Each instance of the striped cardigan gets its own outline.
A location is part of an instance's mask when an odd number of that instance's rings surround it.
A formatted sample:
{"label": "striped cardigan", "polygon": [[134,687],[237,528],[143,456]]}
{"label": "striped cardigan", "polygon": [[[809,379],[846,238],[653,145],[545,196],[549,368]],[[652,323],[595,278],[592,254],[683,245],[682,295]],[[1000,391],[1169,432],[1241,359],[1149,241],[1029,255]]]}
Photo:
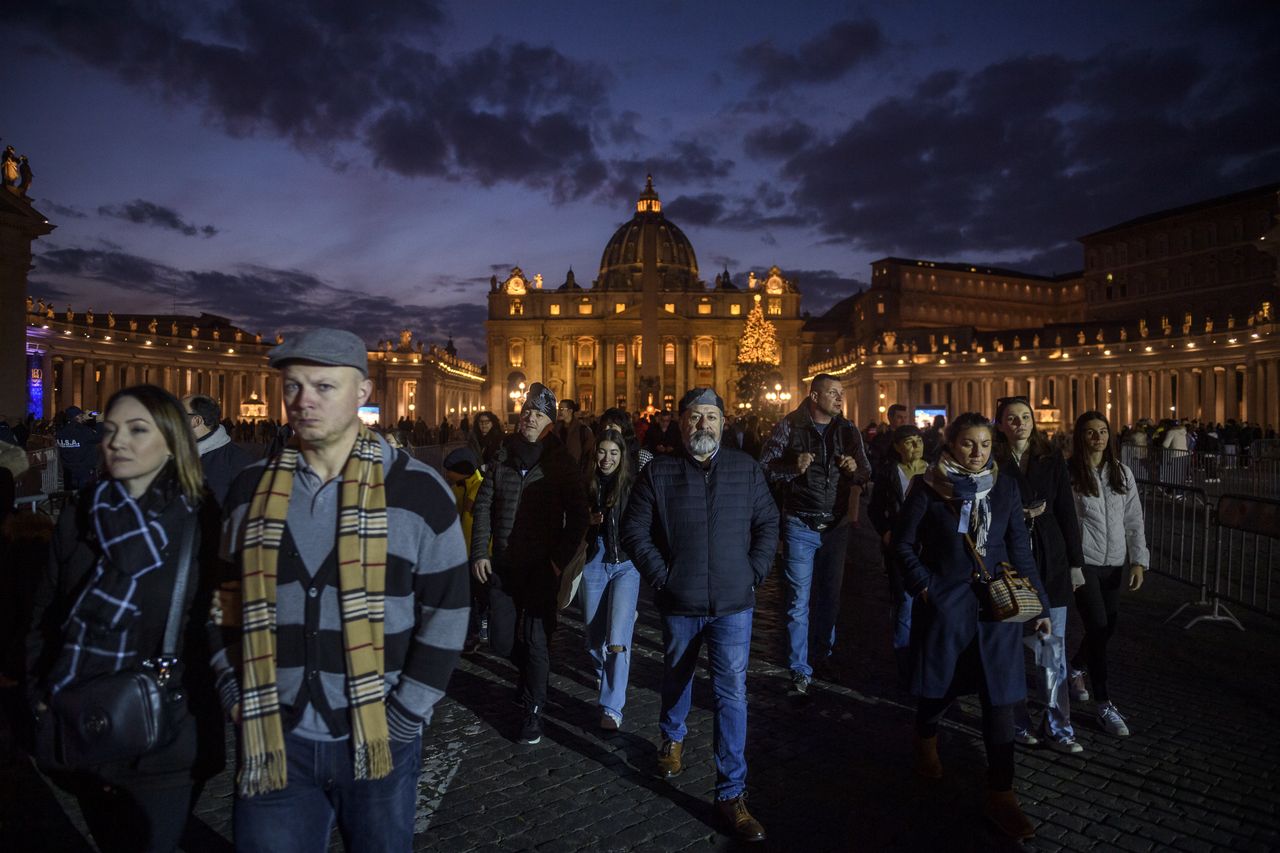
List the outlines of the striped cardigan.
{"label": "striped cardigan", "polygon": [[[430,720],[434,704],[441,698],[463,647],[469,616],[469,587],[467,554],[453,494],[440,474],[379,439],[383,448],[388,525],[388,562],[386,574],[384,680],[389,731],[394,739],[409,740]],[[293,728],[308,704],[320,713],[335,736],[350,732],[344,683],[345,669],[335,550],[336,522],[328,555],[313,577],[303,562],[290,529],[286,526],[279,557],[276,608],[277,680],[286,730]],[[266,464],[263,460],[245,468],[233,482],[223,511],[221,554],[230,577],[239,578],[239,558],[250,499]],[[213,661],[222,703],[227,710],[240,701],[240,629],[213,630]]]}

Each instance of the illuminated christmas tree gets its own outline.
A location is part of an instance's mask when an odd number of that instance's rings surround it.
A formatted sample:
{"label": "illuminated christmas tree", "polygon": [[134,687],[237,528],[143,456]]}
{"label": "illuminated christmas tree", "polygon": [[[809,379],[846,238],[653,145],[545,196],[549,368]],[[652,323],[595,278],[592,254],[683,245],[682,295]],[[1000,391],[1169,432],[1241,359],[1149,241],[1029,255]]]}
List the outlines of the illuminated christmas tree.
{"label": "illuminated christmas tree", "polygon": [[766,381],[780,363],[780,350],[777,340],[776,327],[766,319],[758,295],[755,303],[746,320],[743,334],[740,340],[738,357],[739,377],[737,381],[738,401],[750,402],[754,408],[758,408],[766,387]]}

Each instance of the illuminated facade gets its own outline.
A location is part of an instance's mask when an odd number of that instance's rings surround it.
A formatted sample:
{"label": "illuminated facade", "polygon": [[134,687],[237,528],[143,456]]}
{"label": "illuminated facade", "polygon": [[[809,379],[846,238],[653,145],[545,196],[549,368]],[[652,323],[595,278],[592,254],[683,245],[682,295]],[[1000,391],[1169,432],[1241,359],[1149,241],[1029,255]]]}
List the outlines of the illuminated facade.
{"label": "illuminated facade", "polygon": [[991,414],[998,397],[1025,393],[1051,428],[1070,425],[1079,413],[1091,409],[1108,412],[1116,424],[1174,416],[1222,422],[1229,418],[1280,425],[1280,327],[1276,315],[1280,285],[1276,252],[1280,247],[1276,184],[1146,216],[1083,237],[1085,272],[1049,278],[1012,271],[950,263],[888,258],[873,263],[872,287],[840,306],[841,317],[811,321],[809,377],[825,370],[845,379],[848,415],[861,425],[881,418],[888,404],[944,407],[952,414],[972,410]]}
{"label": "illuminated facade", "polygon": [[[201,392],[220,401],[226,418],[284,420],[279,374],[268,367],[267,352],[277,341],[266,341],[213,315],[187,316],[96,315],[92,312],[58,312],[41,300],[26,307],[26,361],[30,400],[38,402],[37,416],[48,418],[70,405],[99,412],[116,389],[139,383],[154,383],[179,396]],[[413,343],[406,331],[398,345],[388,341],[369,353],[369,370],[375,387],[370,404],[378,407],[381,424],[389,425],[404,417],[421,418],[432,426],[447,418],[456,425],[463,415],[480,410],[483,370],[446,349]]]}
{"label": "illuminated facade", "polygon": [[745,288],[736,287],[727,271],[716,276],[710,288],[701,280],[694,248],[683,232],[663,215],[661,202],[650,180],[637,202],[635,216],[616,231],[604,249],[597,278],[587,289],[577,284],[572,270],[557,288],[544,287],[541,275],[529,277],[518,266],[503,280],[491,279],[487,328],[490,382],[485,399],[493,411],[515,414],[521,385],[541,380],[559,396],[576,399],[585,412],[598,412],[615,405],[634,411],[651,406],[672,408],[686,389],[698,385],[712,386],[733,406],[737,351],[748,313],[757,301],[776,328],[782,351],[776,382],[792,393],[797,390],[805,352],[801,340],[800,293],[776,266],[760,277],[750,272]]}

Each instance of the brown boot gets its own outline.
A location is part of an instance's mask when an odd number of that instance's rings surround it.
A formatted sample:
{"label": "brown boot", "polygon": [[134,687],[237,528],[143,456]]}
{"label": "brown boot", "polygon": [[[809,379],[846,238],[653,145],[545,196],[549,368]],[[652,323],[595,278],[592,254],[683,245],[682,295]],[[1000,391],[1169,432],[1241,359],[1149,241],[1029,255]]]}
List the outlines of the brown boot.
{"label": "brown boot", "polygon": [[660,774],[666,778],[672,778],[680,774],[683,769],[682,755],[683,747],[682,742],[664,739],[663,743],[658,752],[657,765]]}
{"label": "brown boot", "polygon": [[1012,790],[1006,791],[988,791],[983,815],[1003,834],[1013,839],[1024,840],[1034,837],[1036,827],[1023,812]]}
{"label": "brown boot", "polygon": [[943,769],[937,749],[937,736],[923,737],[917,734],[914,741],[915,763],[915,773],[924,779],[937,780],[943,778]]}
{"label": "brown boot", "polygon": [[732,833],[739,841],[756,842],[765,840],[766,836],[763,826],[748,811],[745,800],[745,795],[741,795],[736,798],[728,800],[718,800],[716,805],[719,815],[731,828]]}

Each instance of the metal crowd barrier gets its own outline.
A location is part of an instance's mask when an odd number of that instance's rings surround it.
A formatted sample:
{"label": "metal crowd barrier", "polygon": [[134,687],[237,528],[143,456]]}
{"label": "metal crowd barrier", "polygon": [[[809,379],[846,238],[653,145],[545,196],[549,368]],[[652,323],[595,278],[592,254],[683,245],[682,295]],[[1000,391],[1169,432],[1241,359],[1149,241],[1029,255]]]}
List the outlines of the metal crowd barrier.
{"label": "metal crowd barrier", "polygon": [[405,448],[407,452],[416,459],[430,465],[439,472],[443,473],[443,463],[448,454],[457,448],[466,446],[467,441],[453,441],[443,444],[416,446],[410,446]]}
{"label": "metal crowd barrier", "polygon": [[1223,494],[1239,494],[1268,498],[1280,498],[1280,457],[1176,450],[1164,448],[1126,444],[1121,447],[1121,460],[1132,469],[1136,477],[1169,487],[1193,487],[1203,490],[1213,501]]}
{"label": "metal crowd barrier", "polygon": [[1243,631],[1243,625],[1227,606],[1227,601],[1270,616],[1280,616],[1280,589],[1275,581],[1280,574],[1280,500],[1240,494],[1221,494],[1214,499],[1201,488],[1143,479],[1138,484],[1150,557],[1149,569],[1197,589],[1197,597],[1179,606],[1165,621],[1173,621],[1188,608],[1204,609],[1183,627],[1188,629],[1202,622],[1226,622]]}

